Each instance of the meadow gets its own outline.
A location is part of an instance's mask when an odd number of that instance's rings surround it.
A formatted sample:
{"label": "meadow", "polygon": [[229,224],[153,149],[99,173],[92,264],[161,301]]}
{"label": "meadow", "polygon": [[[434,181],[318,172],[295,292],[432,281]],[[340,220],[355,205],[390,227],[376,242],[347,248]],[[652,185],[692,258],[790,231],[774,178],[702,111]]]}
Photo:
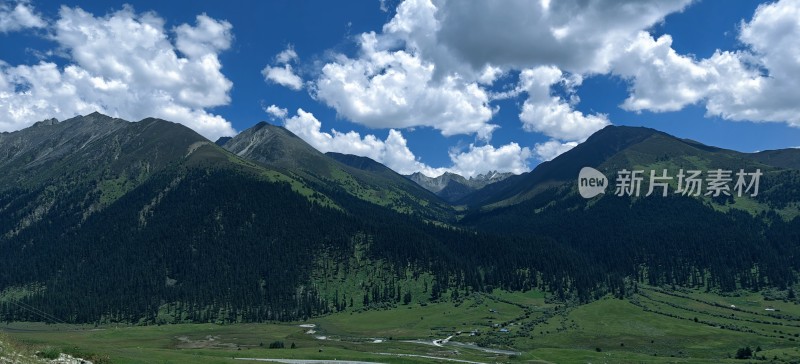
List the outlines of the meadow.
{"label": "meadow", "polygon": [[[386,363],[470,362],[479,363],[724,363],[761,362],[800,363],[800,304],[786,300],[772,299],[763,293],[741,292],[725,295],[697,290],[673,290],[640,286],[637,292],[624,299],[605,297],[588,304],[576,305],[553,301],[543,291],[475,293],[460,300],[434,303],[415,303],[379,310],[345,311],[300,322],[219,325],[213,324],[177,324],[146,326],[91,326],[35,323],[10,323],[0,325],[10,343],[21,351],[43,355],[64,352],[100,363],[247,363],[236,358],[351,360]],[[736,358],[746,348],[750,349],[750,358]]]}

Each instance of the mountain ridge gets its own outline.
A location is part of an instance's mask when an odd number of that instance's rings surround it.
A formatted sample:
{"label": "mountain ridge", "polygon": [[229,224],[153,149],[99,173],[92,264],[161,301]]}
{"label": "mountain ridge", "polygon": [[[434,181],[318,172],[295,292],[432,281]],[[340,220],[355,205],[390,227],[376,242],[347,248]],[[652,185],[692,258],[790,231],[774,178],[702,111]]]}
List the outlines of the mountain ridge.
{"label": "mountain ridge", "polygon": [[[763,163],[794,165],[794,154],[771,152],[757,156],[706,146],[647,128],[607,128],[584,143],[527,174],[507,178],[475,192],[484,202],[457,209],[402,175],[368,158],[334,153],[322,154],[283,128],[260,123],[219,146],[182,125],[151,118],[132,123],[92,114],[62,124],[52,120],[0,137],[0,162],[4,166],[0,191],[0,273],[0,319],[28,321],[41,318],[6,302],[30,305],[65,322],[123,323],[295,321],[338,311],[393,307],[408,299],[419,304],[496,289],[522,292],[540,288],[558,302],[588,302],[610,294],[622,298],[640,282],[652,285],[700,286],[725,291],[769,289],[785,290],[795,283],[800,267],[800,171]],[[617,169],[762,168],[764,179],[759,196],[720,198],[680,196],[638,198],[605,194],[586,200],[576,193],[577,169],[589,164],[611,178]]]}
{"label": "mountain ridge", "polygon": [[458,174],[450,172],[446,172],[439,176],[435,177],[428,177],[420,172],[416,172],[410,175],[405,176],[426,189],[436,194],[451,203],[463,198],[468,195],[489,185],[503,180],[513,175],[511,172],[501,173],[497,171],[489,171],[489,172],[466,178]]}
{"label": "mountain ridge", "polygon": [[[510,205],[524,201],[547,189],[575,180],[581,168],[592,167],[610,174],[622,169],[631,169],[638,166],[657,165],[670,168],[687,167],[704,167],[703,163],[712,163],[714,168],[738,169],[740,167],[750,166],[771,169],[800,166],[800,153],[790,150],[781,150],[776,152],[746,153],[706,145],[695,141],[679,138],[651,128],[641,127],[615,126],[608,126],[589,137],[586,141],[550,161],[544,162],[529,172],[514,176],[479,191],[455,202],[475,208],[489,209]],[[699,163],[698,158],[707,160]]]}
{"label": "mountain ridge", "polygon": [[348,156],[340,154],[323,154],[285,128],[264,122],[260,122],[229,140],[222,147],[238,156],[272,168],[296,175],[323,190],[331,189],[349,194],[365,201],[389,207],[396,211],[406,213],[418,213],[432,220],[451,220],[453,215],[451,207],[432,193],[409,181],[390,169],[364,157]]}

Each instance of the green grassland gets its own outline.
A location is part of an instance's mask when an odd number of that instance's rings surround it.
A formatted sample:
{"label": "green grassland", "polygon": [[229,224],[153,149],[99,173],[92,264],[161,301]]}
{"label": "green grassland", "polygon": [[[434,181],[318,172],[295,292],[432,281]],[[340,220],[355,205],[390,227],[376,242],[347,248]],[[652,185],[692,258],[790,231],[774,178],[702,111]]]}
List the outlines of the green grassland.
{"label": "green grassland", "polygon": [[[27,352],[64,352],[106,363],[246,363],[232,358],[277,358],[357,360],[386,363],[415,363],[464,361],[482,363],[734,363],[757,362],[800,363],[800,305],[778,292],[741,292],[725,295],[697,290],[639,287],[638,291],[625,299],[606,297],[585,305],[575,305],[555,301],[542,291],[475,293],[445,302],[418,302],[379,309],[349,308],[342,312],[310,319],[305,322],[219,325],[211,324],[185,324],[150,326],[109,326],[47,325],[39,323],[7,323],[0,327]],[[749,347],[756,353],[750,360],[735,359],[737,349]],[[451,337],[451,342],[437,347],[432,341]],[[275,342],[283,343],[284,348],[268,348]],[[458,346],[454,343],[475,343],[480,346]]]}

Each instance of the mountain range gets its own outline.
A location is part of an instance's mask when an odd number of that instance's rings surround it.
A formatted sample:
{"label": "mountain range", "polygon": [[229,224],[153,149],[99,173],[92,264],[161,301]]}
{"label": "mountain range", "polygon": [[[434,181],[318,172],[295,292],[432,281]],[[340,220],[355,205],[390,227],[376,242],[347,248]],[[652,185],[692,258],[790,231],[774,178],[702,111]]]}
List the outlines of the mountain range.
{"label": "mountain range", "polygon": [[446,220],[450,218],[450,209],[448,205],[429,192],[386,167],[367,158],[330,153],[324,155],[285,128],[261,122],[221,144],[223,148],[244,159],[298,178],[314,185],[318,191],[334,190],[343,192],[360,199],[401,212],[414,213],[435,220]]}
{"label": "mountain range", "polygon": [[[800,265],[800,149],[744,153],[712,147],[647,128],[608,126],[571,150],[520,175],[492,173],[468,179],[451,173],[433,179],[419,174],[403,176],[367,157],[319,152],[285,128],[262,122],[231,138],[210,141],[182,125],[151,117],[134,123],[95,113],[62,121],[47,119],[21,131],[0,133],[0,310],[3,320],[70,322],[240,322],[300,319],[329,312],[446,299],[475,290],[539,288],[551,292],[554,300],[586,302],[610,293],[622,297],[639,282],[704,287],[728,291],[769,287],[786,290],[796,283]],[[615,196],[612,186],[596,198],[584,199],[578,194],[577,175],[583,167],[596,168],[613,184],[619,170],[667,170],[673,177],[681,170],[761,170],[760,192],[754,196]]]}
{"label": "mountain range", "polygon": [[502,173],[495,171],[491,171],[484,174],[480,174],[474,177],[466,178],[455,173],[447,172],[437,177],[429,177],[419,172],[406,176],[411,180],[445,200],[451,203],[454,203],[482,188],[493,183],[501,181],[513,175],[514,174],[508,172]]}

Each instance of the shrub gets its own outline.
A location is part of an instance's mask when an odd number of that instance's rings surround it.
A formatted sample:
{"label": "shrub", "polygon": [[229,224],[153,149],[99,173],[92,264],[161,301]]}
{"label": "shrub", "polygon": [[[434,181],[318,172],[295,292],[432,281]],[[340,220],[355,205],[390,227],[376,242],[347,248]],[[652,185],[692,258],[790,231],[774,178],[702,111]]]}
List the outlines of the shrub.
{"label": "shrub", "polygon": [[749,347],[744,347],[746,348],[741,348],[737,350],[735,357],[737,359],[748,359],[752,358],[753,353],[751,348]]}

